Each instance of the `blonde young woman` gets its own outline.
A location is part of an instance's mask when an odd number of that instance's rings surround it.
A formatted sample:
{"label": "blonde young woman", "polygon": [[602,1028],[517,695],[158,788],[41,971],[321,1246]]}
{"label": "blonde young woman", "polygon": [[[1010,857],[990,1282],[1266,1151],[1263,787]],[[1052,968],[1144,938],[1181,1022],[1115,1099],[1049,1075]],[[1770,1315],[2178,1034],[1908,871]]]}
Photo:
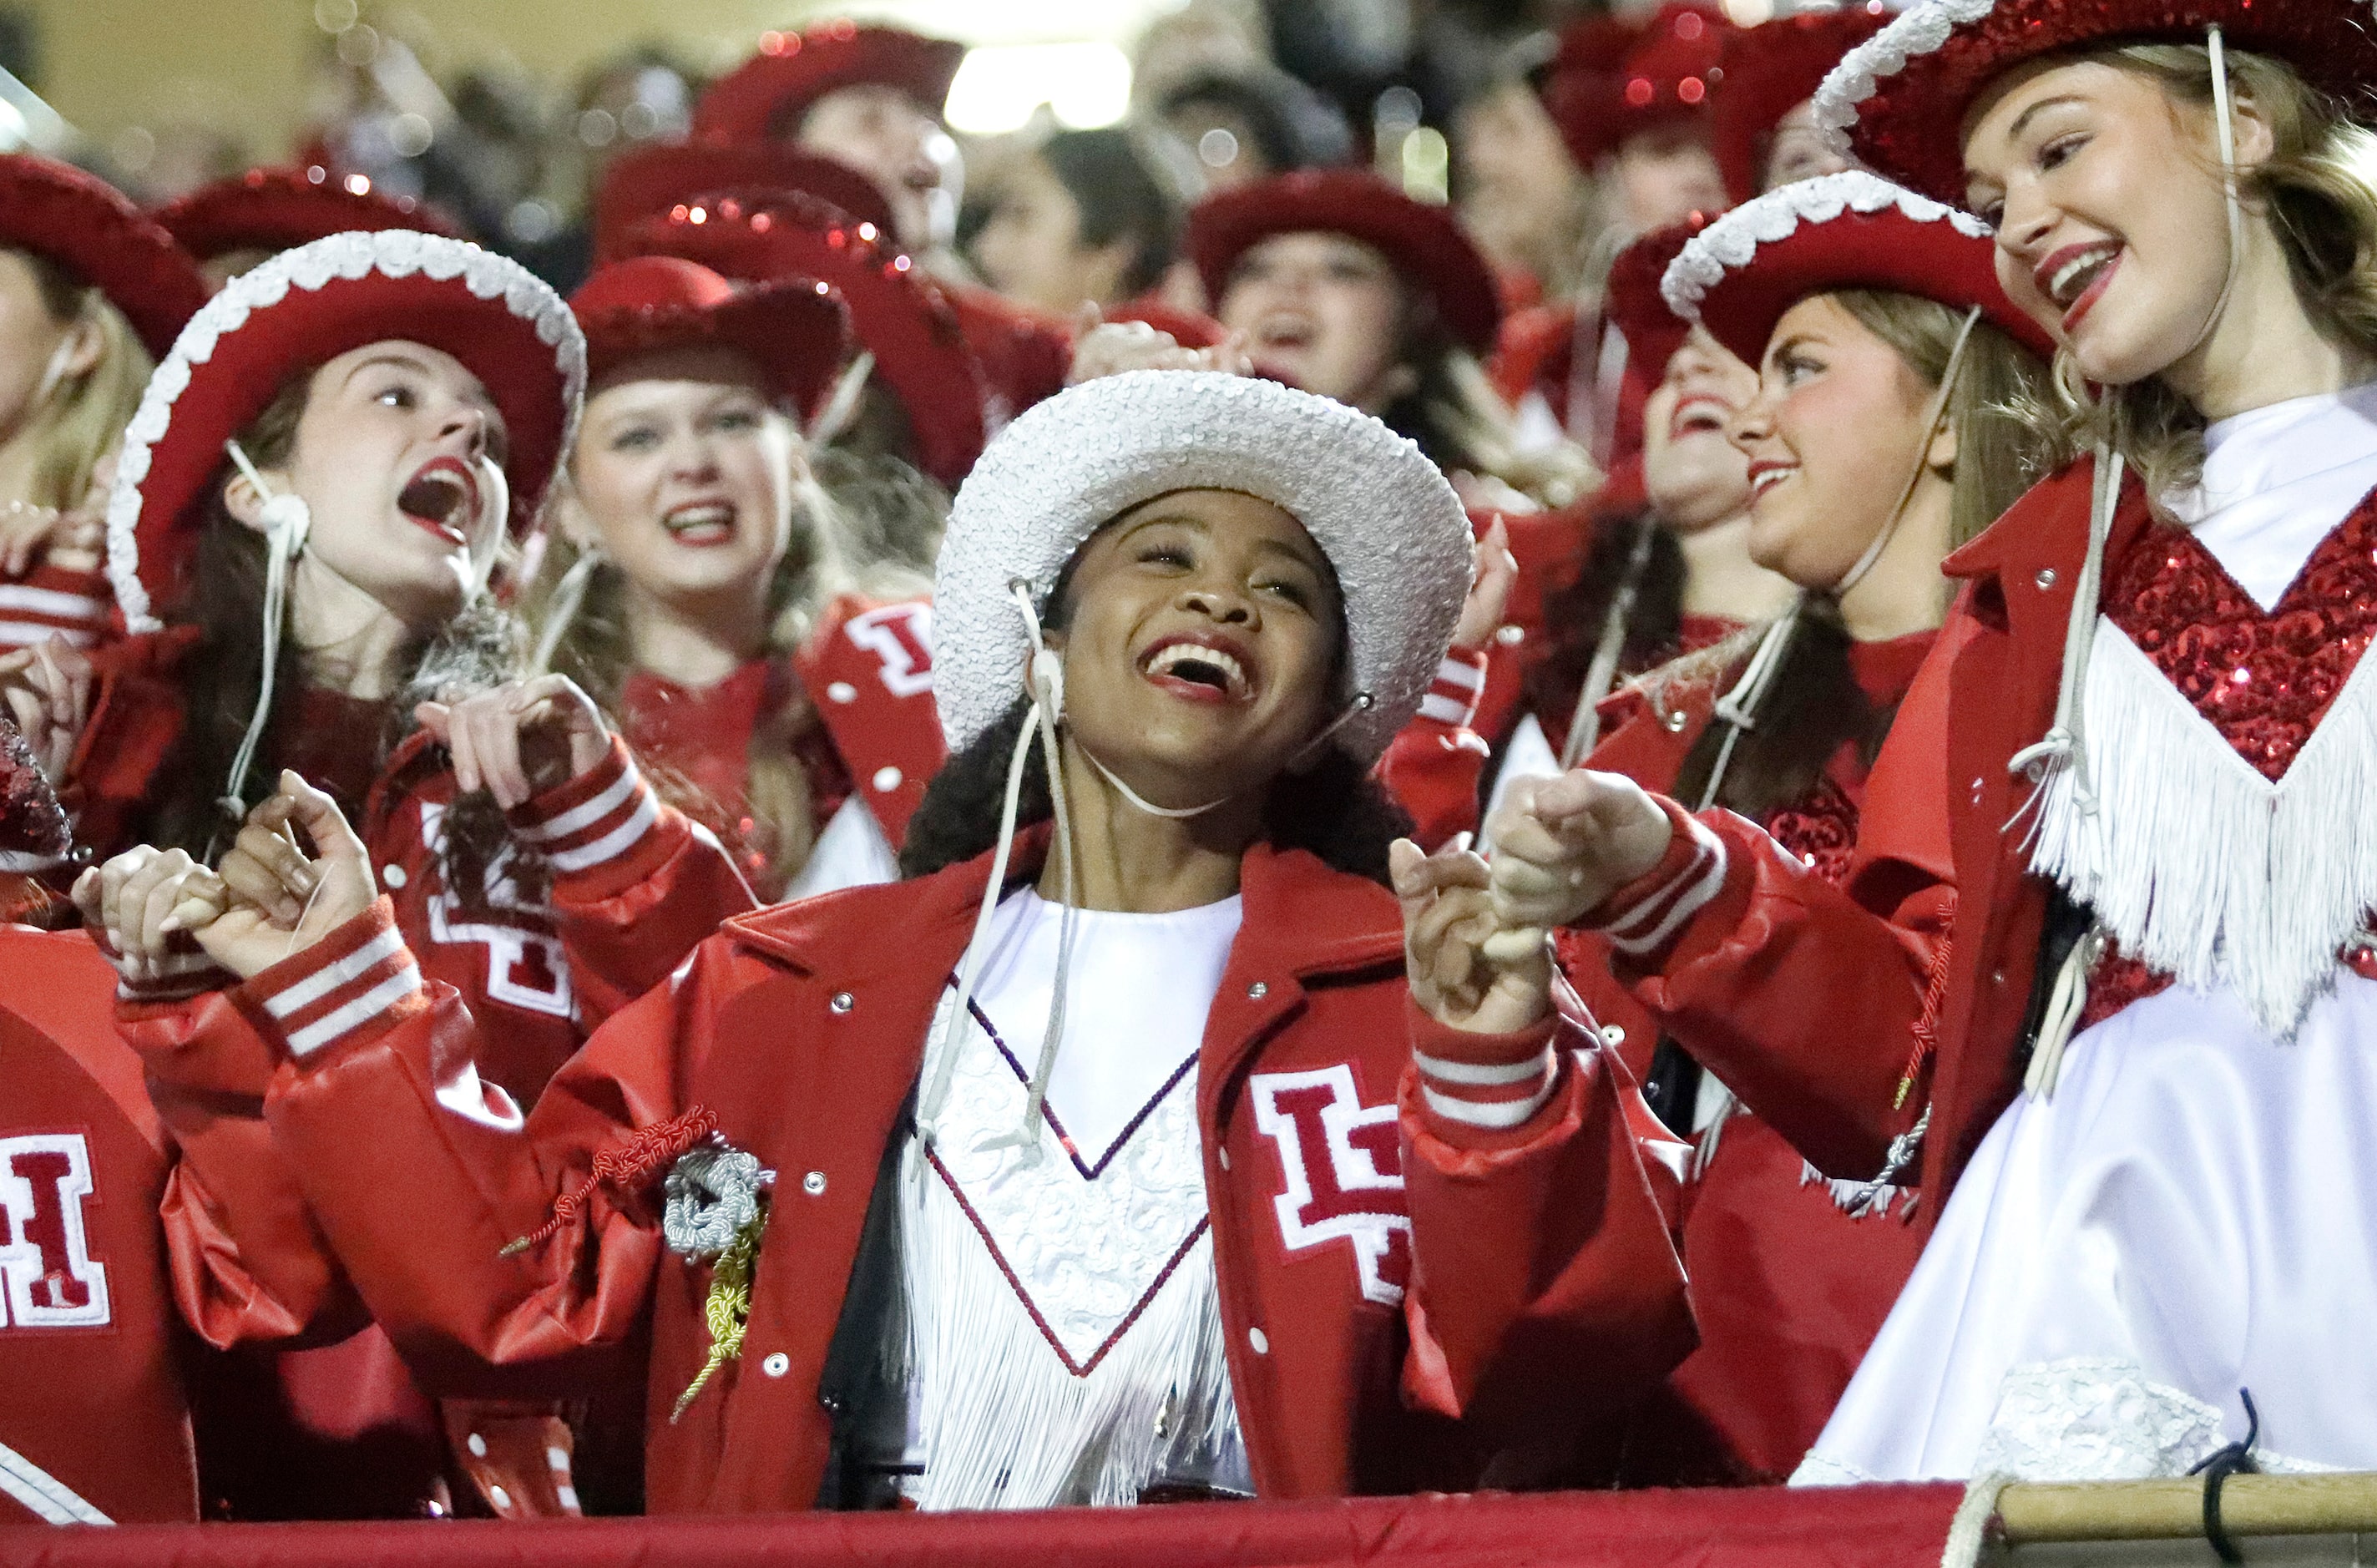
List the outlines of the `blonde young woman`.
{"label": "blonde young woman", "polygon": [[[0,157],[0,670],[25,668],[29,649],[55,637],[70,646],[88,646],[106,634],[111,604],[102,568],[102,514],[115,452],[153,365],[207,294],[198,269],[166,233],[113,188],[72,167],[28,153]],[[20,709],[14,715],[38,745],[46,716]]]}
{"label": "blonde young woman", "polygon": [[2060,4],[1929,0],[1851,54],[1820,95],[1818,113],[1869,162],[1990,221],[2008,294],[2058,337],[2065,416],[2094,456],[2046,481],[1949,566],[1966,586],[1875,768],[1905,781],[1887,820],[1869,810],[1846,883],[1835,890],[1722,816],[1694,819],[1607,775],[1574,773],[1535,795],[1528,852],[1498,862],[1505,916],[1609,931],[1638,989],[1702,1021],[1700,1058],[1831,1176],[1918,1181],[1929,1245],[1802,1474],[1807,1480],[2178,1475],[2235,1444],[2265,1466],[2377,1465],[2377,1378],[2359,1325],[2376,1284],[2377,1171],[2365,1130],[2377,1004],[2367,912],[2377,901],[2365,651],[2377,632],[2377,142],[2363,124],[2377,54],[2366,9],[2339,1]]}

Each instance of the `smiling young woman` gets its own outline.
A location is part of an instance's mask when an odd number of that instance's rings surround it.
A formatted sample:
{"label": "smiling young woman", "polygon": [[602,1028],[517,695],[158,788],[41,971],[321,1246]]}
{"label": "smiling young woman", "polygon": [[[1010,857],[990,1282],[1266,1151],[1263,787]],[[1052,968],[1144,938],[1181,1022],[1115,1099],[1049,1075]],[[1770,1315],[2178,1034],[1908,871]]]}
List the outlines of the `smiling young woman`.
{"label": "smiling young woman", "polygon": [[[319,907],[298,928],[247,901],[197,925],[209,952],[250,975],[256,1018],[281,1019],[305,996],[336,1010],[311,1033],[268,1025],[278,1066],[267,1112],[370,1303],[439,1365],[551,1362],[623,1342],[650,1344],[649,1499],[654,1511],[1016,1507],[1252,1495],[1292,1498],[1473,1484],[1498,1450],[1559,1448],[1609,1423],[1689,1343],[1678,1268],[1637,1142],[1648,1124],[1615,1061],[1550,1003],[1541,953],[1504,965],[1481,952],[1483,866],[1427,869],[1404,847],[1390,896],[1387,839],[1330,826],[1364,804],[1367,767],[1418,703],[1461,607],[1472,557],[1462,508],[1423,454],[1372,419],[1328,400],[1224,374],[1149,371],[1093,380],[1025,414],[997,437],[961,493],[938,568],[937,700],[955,754],[914,824],[907,882],[847,891],[730,922],[675,977],[602,1029],[524,1122],[484,1115],[467,1064],[476,1025],[449,995],[422,989],[335,806],[293,780],[282,801],[312,835]],[[352,1157],[363,1125],[407,1167],[401,1191]],[[339,1002],[385,985],[389,999],[368,1012]]]}
{"label": "smiling young woman", "polygon": [[[1747,469],[1747,556],[1796,586],[1799,598],[1766,627],[1647,675],[1606,706],[1607,736],[1584,762],[1700,808],[1722,807],[1755,823],[1814,876],[1837,883],[1846,873],[1862,811],[1874,805],[1874,761],[1949,606],[1940,561],[2021,495],[2047,454],[2008,404],[2046,395],[2046,339],[1997,286],[1988,239],[1946,209],[1861,174],[1798,184],[1722,217],[1682,247],[1668,269],[1666,297],[1726,358],[1757,365],[1756,386],[1729,411],[1722,431]],[[1656,1110],[1700,1145],[1686,1185],[1684,1244],[1703,1343],[1642,1415],[1631,1448],[1635,1480],[1667,1484],[1779,1480],[1793,1471],[1822,1429],[1920,1250],[1908,1194],[1817,1180],[1800,1155],[1689,1054],[1722,1024],[1627,987],[1633,954],[1601,935],[1570,930],[1558,942],[1564,966],[1597,1018],[1621,1031]]]}
{"label": "smiling young woman", "polygon": [[591,385],[586,413],[555,496],[554,534],[528,598],[539,667],[567,675],[609,712],[669,797],[722,836],[764,900],[890,878],[908,810],[942,756],[929,701],[928,608],[920,603],[878,604],[841,593],[827,500],[811,475],[801,430],[832,392],[848,352],[840,299],[821,283],[788,281],[741,288],[689,260],[643,256],[601,268],[571,301],[589,342]]}
{"label": "smiling young woman", "polygon": [[[2358,5],[1927,0],[1844,62],[1817,105],[1867,162],[1990,216],[2005,291],[2058,340],[2065,425],[2096,450],[2041,484],[1948,565],[1967,584],[1879,760],[1847,881],[1837,890],[1719,817],[1694,820],[1604,775],[1575,774],[1538,796],[1540,863],[1514,878],[1510,911],[1626,933],[1654,906],[1670,916],[1630,961],[1639,994],[1736,1026],[1703,1039],[1708,1065],[1832,1176],[1918,1178],[1927,1251],[1802,1473],[1811,1481],[2005,1474],[2036,1480],[2181,1474],[2235,1441],[2269,1466],[2377,1463],[2377,1390],[2353,1328],[2372,1282],[2367,1247],[2335,1245],[2377,1201],[2364,1127],[2377,969],[2366,931],[2377,888],[2365,764],[2377,511],[2377,193],[2366,116],[2377,41]],[[1837,1008],[1785,1010],[1783,996],[1837,998]]]}
{"label": "smiling young woman", "polygon": [[[199,312],[152,378],[130,429],[109,512],[108,569],[132,636],[98,654],[90,719],[69,779],[83,842],[100,854],[140,843],[85,874],[74,890],[88,928],[120,967],[119,1026],[148,1063],[160,1111],[181,1147],[168,1233],[204,1262],[182,1306],[209,1342],[281,1341],[324,1321],[355,1322],[351,1298],[319,1257],[257,1275],[211,1248],[221,1208],[309,1228],[257,1116],[224,1112],[222,1095],[264,1093],[221,971],[167,920],[181,897],[228,899],[249,866],[292,863],[285,816],[245,804],[299,776],[352,808],[422,971],[464,997],[481,1029],[487,1090],[528,1105],[596,1022],[663,976],[698,939],[753,899],[717,843],[659,801],[587,699],[564,678],[515,679],[525,640],[486,591],[488,573],[534,512],[577,419],[584,343],[561,300],[512,263],[456,240],[391,230],[340,235],[293,249],[234,280]],[[332,1476],[281,1466],[268,1508],[417,1511],[446,1448],[384,1335],[372,1330],[279,1359],[296,1417],[342,1439],[374,1421],[412,1430],[396,1463],[332,1441]],[[315,890],[247,880],[246,890],[294,920]],[[522,1510],[559,1507],[551,1466],[538,1461]]]}

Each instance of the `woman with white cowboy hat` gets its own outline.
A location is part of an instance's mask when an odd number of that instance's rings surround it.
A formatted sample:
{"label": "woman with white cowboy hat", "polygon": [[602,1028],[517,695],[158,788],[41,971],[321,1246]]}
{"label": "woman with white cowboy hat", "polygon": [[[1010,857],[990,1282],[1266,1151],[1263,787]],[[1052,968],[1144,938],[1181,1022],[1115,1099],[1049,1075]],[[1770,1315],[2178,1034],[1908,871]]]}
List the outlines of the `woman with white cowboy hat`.
{"label": "woman with white cowboy hat", "polygon": [[[2367,913],[2377,901],[2366,667],[2377,577],[2377,144],[2362,123],[2377,75],[2377,24],[2359,5],[1926,0],[1844,61],[1817,110],[1867,163],[1991,221],[2007,293],[2059,339],[2059,418],[2095,455],[2046,481],[1947,567],[1967,585],[1876,767],[1908,781],[1864,820],[1848,882],[1834,891],[1721,818],[1695,820],[1603,775],[1574,774],[1537,796],[1539,864],[1506,860],[1505,915],[1636,932],[1638,984],[1678,1011],[1731,1022],[1702,1059],[1834,1177],[1915,1177],[1932,1235],[1922,1261],[1802,1474],[1810,1480],[2011,1474],[2039,1479],[2178,1474],[2224,1451],[2269,1466],[2377,1464],[2377,1385],[2357,1326],[2377,1278],[2377,1174],[2363,1126],[2377,1010]],[[1677,888],[1654,930],[1636,927],[1647,899]]]}
{"label": "woman with white cowboy hat", "polygon": [[670,797],[720,835],[765,901],[894,876],[899,831],[942,754],[918,605],[878,606],[844,593],[830,507],[812,475],[803,430],[834,389],[847,352],[842,303],[827,283],[793,280],[740,287],[694,261],[653,255],[601,267],[570,302],[589,342],[590,389],[585,414],[557,485],[546,553],[526,606],[537,634],[533,667],[568,675],[609,712]]}
{"label": "woman with white cowboy hat", "polygon": [[1404,912],[1385,888],[1392,815],[1366,772],[1425,691],[1468,586],[1471,544],[1457,498],[1418,449],[1355,410],[1276,385],[1211,373],[1143,372],[1092,381],[1025,414],[997,440],[962,493],[939,566],[938,699],[955,754],[910,831],[907,882],[852,890],[732,921],[672,981],[601,1029],[525,1123],[498,1126],[471,1097],[468,1013],[418,975],[331,803],[296,784],[280,800],[313,838],[316,906],[293,932],[245,904],[197,934],[238,970],[280,1061],[266,1114],[373,1309],[425,1357],[542,1362],[650,1332],[650,1505],[661,1513],[909,1504],[938,1509],[1246,1494],[1294,1498],[1474,1483],[1489,1454],[1605,1425],[1690,1343],[1678,1274],[1638,1143],[1639,1105],[1610,1057],[1547,1002],[1541,951],[1503,967],[1477,952],[1486,895],[1403,859]]}
{"label": "woman with white cowboy hat", "polygon": [[[162,1112],[182,1143],[173,1222],[212,1239],[228,1211],[298,1238],[310,1229],[294,1191],[250,1157],[261,1121],[221,1113],[222,1092],[262,1094],[249,1028],[224,998],[229,977],[171,925],[173,904],[217,908],[242,889],[293,919],[314,890],[257,880],[258,860],[294,866],[281,815],[263,799],[286,778],[302,775],[357,813],[370,862],[423,970],[469,999],[490,1091],[529,1103],[599,1019],[653,983],[750,894],[715,839],[659,801],[585,696],[562,677],[508,680],[523,640],[484,586],[510,535],[525,532],[576,422],[584,375],[584,342],[563,301],[515,264],[461,242],[404,230],[340,234],[289,250],[234,279],[194,317],[157,372],[128,430],[109,513],[109,572],[131,636],[99,654],[91,716],[69,782],[83,842],[104,854],[139,834],[150,840],[83,875],[75,900],[122,970],[121,1029],[148,1060]],[[193,1292],[184,1310],[214,1345],[288,1336],[336,1305],[332,1273],[317,1260],[267,1271],[261,1289]],[[331,1401],[349,1400],[375,1355],[393,1368],[386,1340],[372,1334],[282,1359],[285,1372]]]}

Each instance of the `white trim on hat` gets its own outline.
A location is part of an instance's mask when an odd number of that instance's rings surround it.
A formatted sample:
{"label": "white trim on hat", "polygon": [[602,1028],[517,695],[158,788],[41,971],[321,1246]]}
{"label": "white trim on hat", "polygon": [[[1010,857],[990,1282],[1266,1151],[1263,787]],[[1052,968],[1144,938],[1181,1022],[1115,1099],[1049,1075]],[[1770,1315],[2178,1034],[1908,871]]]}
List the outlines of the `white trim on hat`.
{"label": "white trim on hat", "polygon": [[1415,444],[1357,409],[1272,382],[1211,372],[1161,370],[1127,373],[1086,382],[1027,410],[991,443],[956,497],[938,566],[935,604],[935,696],[950,750],[962,750],[991,727],[1021,696],[1031,646],[1009,585],[1026,581],[1039,606],[1081,545],[1118,514],[1161,495],[1201,486],[1242,492],[1273,503],[1296,518],[1329,559],[1338,578],[1347,631],[1347,683],[1341,700],[1367,691],[1374,700],[1336,731],[1336,744],[1359,761],[1372,762],[1417,711],[1451,637],[1474,569],[1467,513],[1443,475]]}
{"label": "white trim on hat", "polygon": [[1812,116],[1820,136],[1835,156],[1851,159],[1850,134],[1859,116],[1859,106],[1875,93],[1881,79],[1901,73],[1912,59],[1943,49],[1956,29],[1986,18],[1996,7],[1997,0],[1919,0],[1870,39],[1852,49],[1822,81],[1812,102]]}
{"label": "white trim on hat", "polygon": [[1664,275],[1661,293],[1671,309],[1683,319],[1699,322],[1703,301],[1728,273],[1749,268],[1761,245],[1785,242],[1803,225],[1821,226],[1851,213],[1867,217],[1894,208],[1915,222],[1947,222],[1968,238],[1988,239],[1992,232],[1976,218],[1863,171],[1853,169],[1785,186],[1727,212],[1689,241]]}
{"label": "white trim on hat", "polygon": [[209,362],[220,341],[296,291],[316,292],[337,281],[358,281],[374,273],[394,279],[421,275],[436,281],[458,280],[478,299],[501,299],[512,315],[532,325],[539,339],[552,347],[564,382],[564,424],[555,457],[565,461],[572,441],[587,374],[584,339],[564,299],[512,259],[463,241],[409,229],[339,233],[282,252],[233,279],[189,321],[152,376],[125,433],[108,508],[106,569],[130,632],[158,630],[146,585],[139,579],[137,529],[153,447],[166,435],[176,401],[192,383],[194,368]]}

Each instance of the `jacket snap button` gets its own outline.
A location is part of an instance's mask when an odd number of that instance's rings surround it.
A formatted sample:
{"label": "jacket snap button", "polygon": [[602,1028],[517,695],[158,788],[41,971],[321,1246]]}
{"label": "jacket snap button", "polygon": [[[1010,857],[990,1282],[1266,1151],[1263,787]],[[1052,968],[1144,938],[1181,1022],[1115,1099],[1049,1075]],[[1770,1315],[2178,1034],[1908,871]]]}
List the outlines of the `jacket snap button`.
{"label": "jacket snap button", "polygon": [[1678,710],[1666,713],[1662,720],[1664,726],[1671,733],[1679,733],[1690,720],[1687,712]]}
{"label": "jacket snap button", "polygon": [[1226,1173],[1230,1168],[1230,1157],[1227,1148],[1222,1148],[1217,1151],[1217,1157],[1220,1167]]}
{"label": "jacket snap button", "polygon": [[802,1185],[805,1192],[812,1197],[821,1195],[828,1188],[828,1179],[822,1171],[811,1170],[804,1176]]}
{"label": "jacket snap button", "polygon": [[836,1014],[846,1014],[853,1011],[854,1004],[854,999],[851,992],[842,991],[834,994],[830,1000],[830,1010]]}
{"label": "jacket snap button", "polygon": [[1504,646],[1514,646],[1523,641],[1525,635],[1523,628],[1514,624],[1507,624],[1499,628],[1496,634],[1496,641]]}
{"label": "jacket snap button", "polygon": [[1249,1343],[1256,1355],[1268,1355],[1268,1337],[1260,1327],[1250,1327],[1248,1333]]}
{"label": "jacket snap button", "polygon": [[829,699],[838,704],[848,704],[855,700],[856,688],[851,683],[844,681],[835,681],[829,684],[827,693]]}
{"label": "jacket snap button", "polygon": [[761,1369],[765,1375],[773,1378],[781,1378],[788,1373],[790,1363],[788,1354],[780,1351],[768,1355],[761,1363]]}
{"label": "jacket snap button", "polygon": [[510,1505],[510,1496],[502,1485],[490,1485],[488,1491],[489,1500],[496,1509],[508,1509]]}
{"label": "jacket snap button", "polygon": [[2052,589],[2059,578],[2053,568],[2040,569],[2037,574],[2035,580],[2037,586],[2043,591]]}
{"label": "jacket snap button", "polygon": [[391,889],[402,889],[408,880],[407,873],[400,865],[390,863],[382,868],[382,880],[385,885]]}
{"label": "jacket snap button", "polygon": [[902,771],[895,766],[888,765],[878,770],[872,779],[873,787],[879,793],[889,793],[900,787],[903,778]]}
{"label": "jacket snap button", "polygon": [[1982,801],[1984,794],[1984,780],[1977,776],[1972,781],[1971,791],[1972,800],[1974,804],[1977,805]]}
{"label": "jacket snap button", "polygon": [[1623,1045],[1627,1037],[1626,1032],[1622,1026],[1614,1024],[1605,1025],[1601,1032],[1601,1037],[1605,1046],[1614,1048]]}
{"label": "jacket snap button", "polygon": [[469,1435],[466,1445],[473,1457],[484,1458],[488,1452],[488,1445],[483,1434],[473,1432]]}
{"label": "jacket snap button", "polygon": [[1260,1000],[1267,997],[1268,989],[1266,982],[1255,981],[1248,986],[1247,994],[1250,999]]}

